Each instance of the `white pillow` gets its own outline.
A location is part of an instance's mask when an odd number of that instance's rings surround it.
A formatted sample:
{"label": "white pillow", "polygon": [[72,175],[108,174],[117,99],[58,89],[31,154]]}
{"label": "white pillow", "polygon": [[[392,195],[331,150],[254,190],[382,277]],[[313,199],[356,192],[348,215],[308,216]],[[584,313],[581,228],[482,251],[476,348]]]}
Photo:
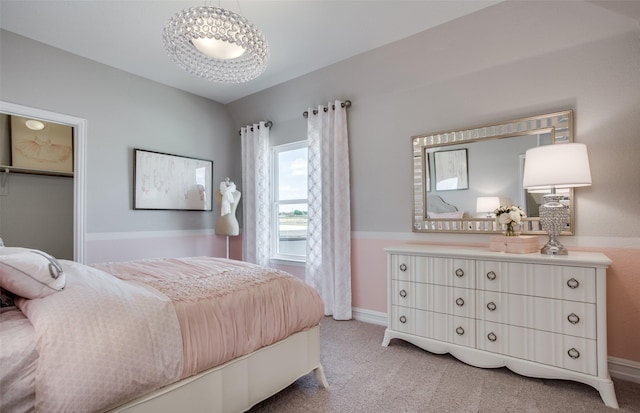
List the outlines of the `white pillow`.
{"label": "white pillow", "polygon": [[0,286],[5,289],[19,296],[30,299],[41,298],[63,289],[66,281],[63,269],[55,258],[41,251],[22,248],[15,248],[0,247]]}
{"label": "white pillow", "polygon": [[454,211],[454,212],[432,213],[433,212],[428,213],[428,217],[434,219],[460,219],[463,217],[464,211]]}

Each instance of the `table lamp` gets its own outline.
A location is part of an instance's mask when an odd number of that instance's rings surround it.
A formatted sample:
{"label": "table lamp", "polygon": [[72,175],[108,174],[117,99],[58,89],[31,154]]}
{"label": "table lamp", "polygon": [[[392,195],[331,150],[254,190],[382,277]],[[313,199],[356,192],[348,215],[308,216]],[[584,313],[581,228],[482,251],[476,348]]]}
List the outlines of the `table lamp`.
{"label": "table lamp", "polygon": [[500,207],[500,202],[499,197],[478,197],[477,200],[476,213],[485,213],[487,216],[487,218],[492,218],[492,214],[496,209]]}
{"label": "table lamp", "polygon": [[530,192],[550,189],[550,193],[544,195],[545,202],[540,208],[540,219],[542,227],[549,234],[549,241],[541,249],[541,254],[556,255],[566,255],[569,251],[556,239],[569,222],[569,211],[567,206],[559,202],[564,196],[556,193],[556,189],[588,186],[592,183],[586,145],[579,143],[566,143],[547,145],[526,150],[523,183],[523,187]]}

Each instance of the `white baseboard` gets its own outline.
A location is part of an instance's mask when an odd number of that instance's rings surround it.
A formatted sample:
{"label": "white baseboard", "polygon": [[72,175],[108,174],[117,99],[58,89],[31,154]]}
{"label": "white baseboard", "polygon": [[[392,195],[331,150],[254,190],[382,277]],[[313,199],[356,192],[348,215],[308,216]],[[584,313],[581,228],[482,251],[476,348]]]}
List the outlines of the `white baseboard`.
{"label": "white baseboard", "polygon": [[[608,357],[608,363],[609,373],[611,377],[640,384],[640,362],[613,357]],[[353,317],[355,320],[383,326],[387,326],[387,313],[358,308],[352,308]]]}
{"label": "white baseboard", "polygon": [[352,307],[352,314],[354,319],[360,321],[383,326],[387,326],[387,313],[358,308]]}
{"label": "white baseboard", "polygon": [[615,378],[640,384],[640,362],[612,357],[608,357],[608,362],[609,372],[611,377]]}

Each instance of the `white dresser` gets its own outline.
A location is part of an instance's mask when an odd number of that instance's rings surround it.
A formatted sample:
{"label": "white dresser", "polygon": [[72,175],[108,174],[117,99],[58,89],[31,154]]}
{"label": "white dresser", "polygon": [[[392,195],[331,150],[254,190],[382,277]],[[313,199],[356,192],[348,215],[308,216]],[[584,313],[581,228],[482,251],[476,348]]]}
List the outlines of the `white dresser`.
{"label": "white dresser", "polygon": [[382,345],[387,346],[392,338],[399,338],[434,353],[449,353],[468,364],[479,367],[506,367],[517,373],[534,377],[575,380],[596,387],[607,407],[618,407],[613,385],[608,372],[606,316],[606,269],[612,261],[601,253],[571,252],[566,256],[549,256],[538,253],[526,254],[507,254],[486,249],[413,245],[387,247],[388,285],[388,324]]}

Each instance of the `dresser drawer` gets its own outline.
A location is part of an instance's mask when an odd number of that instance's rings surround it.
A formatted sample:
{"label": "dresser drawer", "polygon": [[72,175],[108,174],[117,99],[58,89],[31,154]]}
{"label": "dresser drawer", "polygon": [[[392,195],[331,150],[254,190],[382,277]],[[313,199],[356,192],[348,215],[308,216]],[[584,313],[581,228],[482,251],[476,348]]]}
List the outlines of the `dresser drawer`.
{"label": "dresser drawer", "polygon": [[475,260],[441,258],[431,258],[432,264],[433,282],[434,284],[467,288],[475,288]]}
{"label": "dresser drawer", "polygon": [[485,321],[477,321],[477,337],[476,344],[479,349],[575,371],[592,375],[597,375],[597,352],[595,340],[537,330]]}
{"label": "dresser drawer", "polygon": [[423,310],[432,311],[448,314],[466,317],[475,318],[476,301],[475,290],[430,284],[416,283],[411,282],[394,280],[392,286],[391,304]]}
{"label": "dresser drawer", "polygon": [[595,304],[596,299],[595,276],[595,268],[557,265],[517,263],[478,260],[476,271],[476,289],[511,293],[576,301],[583,301]]}
{"label": "dresser drawer", "polygon": [[476,313],[478,319],[558,333],[592,339],[596,339],[596,304],[588,303],[503,293],[488,291],[477,291],[477,306]]}
{"label": "dresser drawer", "polygon": [[391,317],[389,324],[393,330],[422,337],[456,344],[469,347],[474,347],[476,342],[475,331],[475,320],[470,318],[454,316],[435,312],[397,306],[391,306]]}
{"label": "dresser drawer", "polygon": [[390,264],[391,278],[396,280],[453,286],[467,288],[475,288],[475,260],[401,255],[394,254],[390,256]]}
{"label": "dresser drawer", "polygon": [[389,266],[390,276],[393,280],[398,280],[423,283],[429,282],[429,274],[427,257],[414,256],[410,255],[396,255],[394,254],[389,256],[390,264]]}

